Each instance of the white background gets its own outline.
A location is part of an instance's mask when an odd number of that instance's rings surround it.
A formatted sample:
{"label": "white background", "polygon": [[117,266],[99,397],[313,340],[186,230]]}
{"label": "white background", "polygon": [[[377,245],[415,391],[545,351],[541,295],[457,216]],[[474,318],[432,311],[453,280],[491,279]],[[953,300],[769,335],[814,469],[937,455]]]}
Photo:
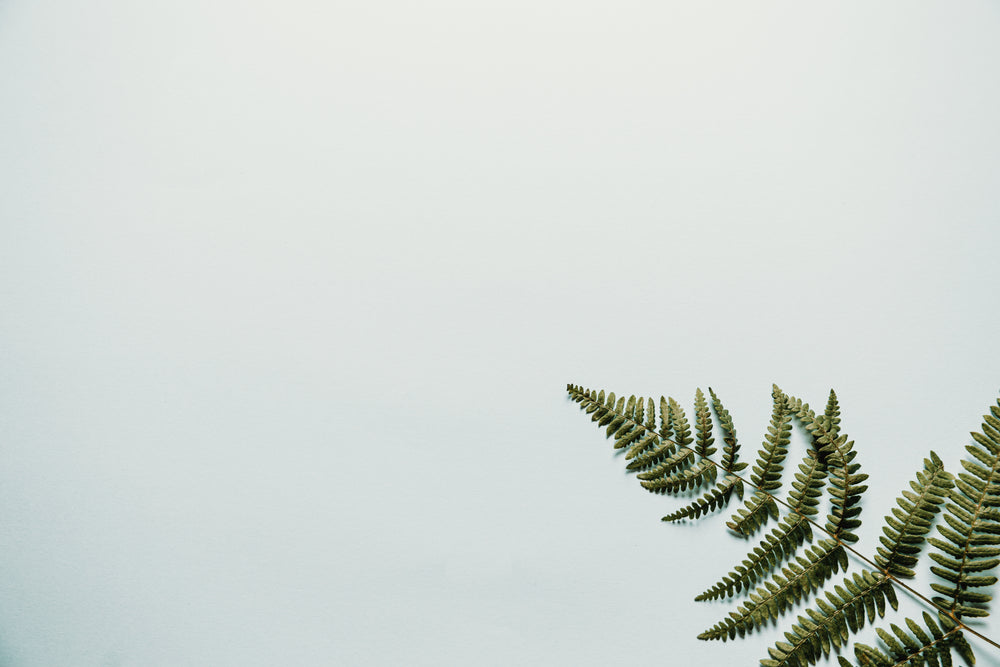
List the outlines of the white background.
{"label": "white background", "polygon": [[[1000,385],[998,283],[1000,152],[1000,10],[995,2],[687,3],[637,2],[307,2],[5,0],[0,7],[0,660],[3,666],[755,664],[777,636],[721,646],[693,639],[728,609],[690,599],[739,560],[746,544],[726,534],[721,515],[697,529],[658,521],[681,503],[642,492],[602,436],[564,395],[566,382],[690,402],[696,387],[712,386],[731,408],[748,458],[758,447],[769,415],[771,382],[819,407],[834,386],[873,489],[865,504],[862,548],[874,549],[878,520],[931,447],[953,468]],[[979,664],[1000,665],[984,648]]]}

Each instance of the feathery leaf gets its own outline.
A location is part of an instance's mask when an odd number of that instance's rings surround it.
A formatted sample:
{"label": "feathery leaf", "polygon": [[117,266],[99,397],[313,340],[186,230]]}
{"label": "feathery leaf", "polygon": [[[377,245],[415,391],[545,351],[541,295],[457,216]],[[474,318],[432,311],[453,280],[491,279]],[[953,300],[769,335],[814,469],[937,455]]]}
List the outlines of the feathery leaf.
{"label": "feathery leaf", "polygon": [[1000,400],[984,418],[982,433],[971,433],[976,444],[967,446],[967,450],[979,463],[966,460],[960,461],[967,472],[959,473],[949,497],[952,502],[946,503],[943,517],[947,525],[938,525],[937,530],[945,539],[927,538],[934,548],[929,555],[939,565],[930,567],[932,572],[949,583],[931,583],[932,589],[941,595],[934,598],[935,604],[956,616],[983,617],[989,615],[987,603],[992,599],[992,595],[976,590],[995,584],[997,577],[979,574],[994,568],[1000,561],[997,557],[1000,553],[1000,427]]}
{"label": "feathery leaf", "polygon": [[825,468],[815,452],[809,451],[800,467],[790,495],[792,514],[788,516],[752,550],[750,554],[726,576],[695,599],[700,600],[709,600],[724,596],[729,597],[753,585],[763,576],[792,556],[801,544],[812,539],[812,532],[806,515],[815,513],[825,476]]}

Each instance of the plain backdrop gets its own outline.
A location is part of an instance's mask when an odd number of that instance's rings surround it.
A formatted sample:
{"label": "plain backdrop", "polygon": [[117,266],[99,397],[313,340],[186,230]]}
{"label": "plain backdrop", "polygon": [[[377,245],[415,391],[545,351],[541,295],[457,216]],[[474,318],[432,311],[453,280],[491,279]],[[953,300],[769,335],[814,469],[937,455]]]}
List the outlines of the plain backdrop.
{"label": "plain backdrop", "polygon": [[[340,665],[507,665],[756,664],[780,633],[723,645],[694,639],[729,609],[690,599],[736,563],[750,545],[726,534],[723,514],[695,527],[658,521],[681,502],[643,492],[600,433],[565,395],[566,382],[628,394],[671,395],[689,407],[696,387],[713,387],[730,407],[747,458],[757,450],[769,416],[771,383],[820,407],[833,386],[872,489],[864,504],[861,548],[874,550],[880,517],[932,447],[953,471],[1000,386],[998,283],[1000,240],[1000,7],[994,2],[446,2],[6,0],[0,4],[0,665],[6,667]],[[979,664],[1000,666],[1000,653],[983,648]]]}

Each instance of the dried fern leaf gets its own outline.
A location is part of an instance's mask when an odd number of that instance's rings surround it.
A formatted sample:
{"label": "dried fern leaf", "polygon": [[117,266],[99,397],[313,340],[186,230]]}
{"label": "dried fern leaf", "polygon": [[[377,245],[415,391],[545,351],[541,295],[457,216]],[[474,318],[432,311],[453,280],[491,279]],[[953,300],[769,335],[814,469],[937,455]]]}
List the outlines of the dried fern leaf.
{"label": "dried fern leaf", "polygon": [[849,441],[846,434],[841,434],[839,423],[839,409],[836,394],[831,390],[825,414],[819,417],[801,400],[791,396],[787,397],[789,407],[812,436],[814,446],[818,449],[828,468],[829,475],[832,509],[825,527],[827,531],[844,542],[853,543],[859,539],[854,530],[860,526],[861,496],[868,487],[862,484],[869,476],[859,472],[861,464],[853,463],[856,453],[853,449],[854,441]]}
{"label": "dried fern leaf", "polygon": [[691,466],[695,460],[695,456],[694,451],[686,447],[682,447],[646,471],[638,474],[637,478],[642,481],[653,480],[667,476],[683,470]]}
{"label": "dried fern leaf", "polygon": [[752,469],[750,480],[753,485],[766,491],[773,492],[780,488],[782,469],[782,464],[787,453],[787,449],[791,436],[791,415],[788,410],[785,395],[775,386],[773,394],[773,407],[771,420],[756,462]]}
{"label": "dried fern leaf", "polygon": [[655,448],[661,441],[656,429],[656,412],[653,398],[648,398],[646,404],[645,413],[646,419],[641,434],[629,447],[626,453],[626,460],[631,460],[638,456]]}
{"label": "dried fern leaf", "polygon": [[761,491],[755,491],[753,495],[746,501],[744,507],[739,509],[727,524],[730,529],[745,536],[753,535],[769,518],[778,518],[779,514],[778,507],[772,496]]}
{"label": "dried fern leaf", "polygon": [[607,394],[602,390],[598,392],[575,385],[568,385],[567,390],[571,399],[580,404],[582,409],[600,426],[606,428],[606,435],[614,439],[616,448],[620,449],[632,445],[630,451],[644,442],[639,452],[633,453],[633,458],[643,451],[655,448],[663,443],[661,436],[655,432],[655,416],[652,399],[637,398],[633,396],[627,400],[623,397],[616,399],[614,392]]}
{"label": "dried fern leaf", "polygon": [[769,650],[770,658],[761,661],[762,667],[797,667],[815,664],[824,656],[828,656],[834,647],[838,648],[847,642],[851,633],[855,633],[868,622],[873,622],[876,615],[884,617],[886,602],[894,609],[899,608],[891,579],[885,574],[864,570],[845,578],[841,584],[816,599],[816,608],[807,610],[785,635],[786,641],[779,641]]}
{"label": "dried fern leaf", "polygon": [[893,514],[885,517],[884,536],[875,561],[882,571],[878,572],[866,570],[845,579],[843,584],[826,593],[826,600],[817,596],[816,608],[809,609],[785,636],[788,642],[779,642],[770,650],[771,658],[760,663],[771,667],[812,664],[831,651],[831,645],[839,647],[847,641],[850,633],[855,633],[865,624],[865,611],[869,622],[873,621],[875,613],[882,617],[886,598],[896,608],[893,586],[894,576],[907,576],[919,552],[932,520],[950,487],[951,479],[937,455],[932,452],[910,486],[915,492],[904,491]]}
{"label": "dried fern leaf", "polygon": [[997,557],[1000,553],[1000,400],[984,418],[982,433],[971,433],[976,444],[967,446],[967,450],[976,461],[962,460],[966,472],[959,473],[945,507],[944,520],[947,525],[938,525],[937,530],[945,539],[927,538],[934,548],[929,555],[940,567],[932,566],[930,570],[948,583],[931,583],[933,590],[942,595],[933,598],[937,605],[957,617],[984,617],[989,614],[987,604],[993,596],[979,590],[997,582],[996,576],[981,574],[994,568],[1000,561]]}
{"label": "dried fern leaf", "polygon": [[[722,431],[724,444],[721,465],[723,470],[730,473],[736,473],[747,467],[747,463],[738,461],[740,446],[737,439],[735,427],[730,414],[714,391],[709,387],[709,391],[712,401],[712,406]],[[742,491],[739,496],[742,497]]]}
{"label": "dried fern leaf", "polygon": [[777,617],[809,595],[840,569],[846,569],[848,563],[846,553],[842,545],[833,540],[824,539],[806,550],[802,556],[798,556],[777,574],[749,595],[749,600],[710,629],[698,635],[698,639],[707,640],[720,639],[724,641],[746,634],[771,619]]}
{"label": "dried fern leaf", "polygon": [[713,422],[711,412],[702,390],[697,388],[695,398],[695,417],[696,443],[695,450],[698,456],[705,458],[709,457],[717,451],[712,445],[714,444],[713,429]]}
{"label": "dried fern leaf", "polygon": [[790,413],[787,406],[784,394],[775,386],[772,392],[773,404],[771,420],[756,461],[751,470],[750,483],[758,490],[731,519],[727,524],[733,530],[746,536],[752,535],[771,517],[777,518],[777,508],[769,494],[780,488],[783,463],[791,437]]}
{"label": "dried fern leaf", "polygon": [[717,476],[717,467],[713,462],[707,459],[702,459],[690,467],[671,474],[654,478],[648,477],[649,473],[642,473],[640,483],[642,487],[652,492],[661,493],[678,493],[690,489],[696,489],[715,480]]}
{"label": "dried fern leaf", "polygon": [[934,518],[949,492],[954,486],[951,475],[946,471],[939,457],[932,451],[929,459],[924,459],[924,470],[916,474],[916,479],[910,482],[911,491],[903,490],[902,496],[896,499],[898,507],[892,509],[893,514],[885,516],[881,543],[874,558],[875,563],[885,571],[897,577],[913,577],[915,573],[912,568],[918,561],[925,537],[930,530]]}
{"label": "dried fern leaf", "polygon": [[[655,446],[635,456],[632,461],[627,464],[626,468],[630,471],[647,471],[666,462],[676,455],[678,455],[678,449],[675,443],[668,441],[662,441]],[[681,457],[686,460],[693,457],[693,451],[684,447]],[[668,466],[667,473],[674,467]],[[657,475],[664,473],[661,470]]]}
{"label": "dried fern leaf", "polygon": [[762,577],[794,555],[799,546],[812,539],[812,531],[805,515],[815,514],[825,477],[825,468],[815,452],[809,451],[799,467],[800,472],[796,473],[789,504],[793,513],[789,515],[759,543],[741,563],[733,568],[731,572],[695,599],[700,601],[732,596],[739,592],[752,586]]}
{"label": "dried fern leaf", "polygon": [[696,602],[734,596],[741,591],[749,588],[779,565],[792,556],[803,543],[811,539],[811,531],[809,525],[801,515],[789,515],[782,521],[754,547],[750,553],[724,577],[704,592],[696,597]]}
{"label": "dried fern leaf", "polygon": [[672,397],[668,397],[668,403],[674,436],[673,440],[677,443],[679,447],[690,447],[694,440],[691,434],[691,428],[684,410],[682,406]]}
{"label": "dried fern leaf", "polygon": [[[929,613],[923,612],[923,626],[908,617],[905,622],[907,626],[906,630],[895,624],[890,625],[892,633],[880,628],[875,629],[877,634],[885,646],[885,650],[860,643],[855,644],[854,652],[857,665],[879,667],[900,667],[904,665],[928,665],[932,667],[951,667],[953,663],[951,653],[955,651],[973,665],[974,657],[970,660],[970,647],[956,624],[946,617],[937,622]],[[855,665],[841,655],[838,659],[841,667],[855,667]]]}
{"label": "dried fern leaf", "polygon": [[732,475],[726,475],[723,480],[713,489],[706,492],[701,498],[661,519],[667,522],[674,522],[684,519],[697,519],[706,514],[722,509],[728,503],[733,492],[740,480]]}

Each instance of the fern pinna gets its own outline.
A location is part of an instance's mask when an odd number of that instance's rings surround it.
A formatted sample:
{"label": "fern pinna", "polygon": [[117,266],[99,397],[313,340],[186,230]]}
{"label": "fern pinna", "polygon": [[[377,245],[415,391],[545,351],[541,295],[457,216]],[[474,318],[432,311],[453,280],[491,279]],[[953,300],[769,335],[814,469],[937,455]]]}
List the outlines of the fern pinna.
{"label": "fern pinna", "polygon": [[[681,404],[672,398],[627,398],[570,384],[567,392],[614,441],[615,449],[626,449],[627,470],[636,472],[642,486],[653,493],[670,494],[705,490],[697,499],[662,518],[667,521],[693,520],[722,509],[736,499],[742,502],[726,525],[737,534],[757,541],[740,563],[696,597],[698,601],[747,596],[729,615],[699,635],[699,639],[726,641],[744,635],[811,599],[812,606],[799,615],[761,663],[764,667],[809,666],[834,652],[841,666],[951,665],[953,652],[972,665],[976,659],[964,634],[974,634],[1000,650],[1000,645],[967,625],[962,619],[988,616],[989,589],[998,579],[987,573],[1000,563],[1000,401],[990,407],[957,476],[947,472],[939,456],[931,451],[882,524],[881,546],[870,557],[855,550],[867,475],[861,472],[852,441],[841,431],[840,406],[832,390],[822,414],[774,386],[771,420],[753,465],[739,461],[740,449],[733,420],[714,391],[694,394],[693,429]],[[883,645],[854,644],[854,664],[840,652],[853,634],[885,615],[886,606],[897,609],[897,589],[903,589],[928,605],[921,619],[875,630]],[[811,445],[793,473],[786,500],[780,497],[793,424],[803,427]],[[906,582],[913,577],[925,542],[930,542],[931,571],[938,579],[927,596]],[[817,516],[825,492],[831,509],[824,521]],[[722,456],[716,461],[715,431],[722,435]],[[848,575],[849,555],[865,566]],[[938,537],[928,537],[939,512]],[[830,582],[837,573],[844,573],[840,583]],[[770,521],[776,525],[757,539]]]}

